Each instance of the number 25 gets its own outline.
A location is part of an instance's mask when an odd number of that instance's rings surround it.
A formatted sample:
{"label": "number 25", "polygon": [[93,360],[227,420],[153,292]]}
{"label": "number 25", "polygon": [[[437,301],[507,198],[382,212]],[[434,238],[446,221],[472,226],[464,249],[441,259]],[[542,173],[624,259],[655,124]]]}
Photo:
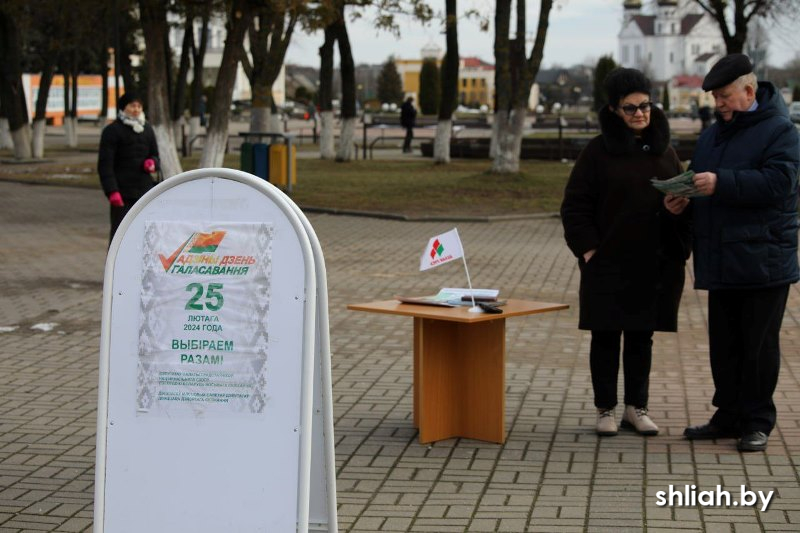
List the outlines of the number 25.
{"label": "number 25", "polygon": [[[224,298],[221,292],[224,284],[218,283],[209,283],[205,295],[205,308],[211,311],[217,311],[221,309],[224,303]],[[203,283],[191,283],[186,286],[186,291],[194,291],[194,293],[185,306],[185,310],[195,310],[199,311],[203,310],[203,305],[199,300],[203,297],[204,289]]]}

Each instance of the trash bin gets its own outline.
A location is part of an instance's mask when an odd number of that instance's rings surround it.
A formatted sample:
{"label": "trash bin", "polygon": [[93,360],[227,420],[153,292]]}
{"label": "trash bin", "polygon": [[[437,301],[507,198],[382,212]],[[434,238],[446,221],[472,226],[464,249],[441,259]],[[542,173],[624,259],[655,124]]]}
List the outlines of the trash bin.
{"label": "trash bin", "polygon": [[244,172],[253,174],[253,144],[248,142],[244,142],[241,146],[240,165],[240,169]]}
{"label": "trash bin", "polygon": [[[272,144],[269,148],[269,181],[274,185],[280,188],[285,188],[288,184],[287,152],[287,144]],[[296,147],[292,145],[291,163],[292,185],[296,184],[297,173],[296,168]]]}
{"label": "trash bin", "polygon": [[252,174],[253,174],[267,181],[270,181],[270,176],[269,171],[270,167],[269,158],[270,154],[269,145],[262,143],[253,143],[252,156],[253,163]]}

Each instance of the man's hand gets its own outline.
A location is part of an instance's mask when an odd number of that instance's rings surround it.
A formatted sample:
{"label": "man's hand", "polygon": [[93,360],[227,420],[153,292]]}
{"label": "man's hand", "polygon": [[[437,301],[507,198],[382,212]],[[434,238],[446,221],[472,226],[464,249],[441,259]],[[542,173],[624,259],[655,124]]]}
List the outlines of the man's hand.
{"label": "man's hand", "polygon": [[715,191],[717,180],[717,175],[712,172],[702,172],[694,175],[693,180],[695,186],[701,194],[708,196],[712,195]]}
{"label": "man's hand", "polygon": [[676,196],[669,194],[667,194],[664,199],[664,205],[667,210],[674,215],[680,215],[685,209],[688,205],[690,200],[685,197]]}
{"label": "man's hand", "polygon": [[120,207],[124,206],[124,203],[120,193],[117,191],[113,191],[108,197],[110,204],[115,207]]}
{"label": "man's hand", "polygon": [[583,256],[585,262],[588,263],[595,253],[597,249],[593,249],[584,253]]}

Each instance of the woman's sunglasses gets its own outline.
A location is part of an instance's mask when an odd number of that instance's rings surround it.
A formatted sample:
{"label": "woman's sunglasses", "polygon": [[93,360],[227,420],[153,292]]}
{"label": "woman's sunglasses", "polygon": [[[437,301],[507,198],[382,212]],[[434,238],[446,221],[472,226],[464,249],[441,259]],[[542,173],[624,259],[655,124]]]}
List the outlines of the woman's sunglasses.
{"label": "woman's sunglasses", "polygon": [[635,115],[636,111],[639,110],[644,114],[649,112],[652,106],[652,102],[644,102],[638,105],[627,104],[620,107],[624,114],[631,116]]}

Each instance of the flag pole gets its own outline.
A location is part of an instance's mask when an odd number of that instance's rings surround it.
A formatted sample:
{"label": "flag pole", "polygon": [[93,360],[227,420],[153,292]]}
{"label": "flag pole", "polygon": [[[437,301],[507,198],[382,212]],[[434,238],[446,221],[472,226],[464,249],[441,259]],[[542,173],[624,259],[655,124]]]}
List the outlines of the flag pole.
{"label": "flag pole", "polygon": [[[470,295],[472,302],[472,307],[467,311],[472,312],[482,312],[482,309],[476,305],[470,277],[466,261],[464,249],[459,236],[459,244],[461,245],[462,259],[465,269]],[[456,227],[454,230],[458,236],[458,231]]]}

